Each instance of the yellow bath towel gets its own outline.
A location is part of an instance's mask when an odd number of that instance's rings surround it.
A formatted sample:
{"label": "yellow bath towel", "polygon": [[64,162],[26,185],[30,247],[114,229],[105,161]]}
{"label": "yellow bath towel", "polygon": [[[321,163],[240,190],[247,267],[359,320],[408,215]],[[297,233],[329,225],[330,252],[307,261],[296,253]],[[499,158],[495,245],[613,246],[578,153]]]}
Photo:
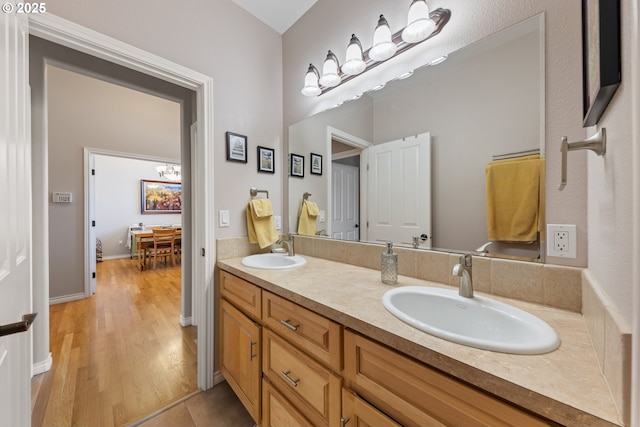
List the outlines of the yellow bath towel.
{"label": "yellow bath towel", "polygon": [[314,202],[307,201],[303,201],[299,213],[298,234],[303,235],[311,236],[315,235],[316,231],[316,221],[319,214],[319,210],[317,204]]}
{"label": "yellow bath towel", "polygon": [[246,212],[247,220],[247,226],[249,239],[251,243],[258,243],[261,249],[266,247],[274,243],[279,239],[273,218],[273,212],[271,203],[269,199],[255,199],[248,203]]}
{"label": "yellow bath towel", "polygon": [[491,162],[486,168],[486,204],[488,235],[489,241],[524,242],[533,242],[538,240],[538,232],[542,232],[544,221],[544,157],[537,155]]}

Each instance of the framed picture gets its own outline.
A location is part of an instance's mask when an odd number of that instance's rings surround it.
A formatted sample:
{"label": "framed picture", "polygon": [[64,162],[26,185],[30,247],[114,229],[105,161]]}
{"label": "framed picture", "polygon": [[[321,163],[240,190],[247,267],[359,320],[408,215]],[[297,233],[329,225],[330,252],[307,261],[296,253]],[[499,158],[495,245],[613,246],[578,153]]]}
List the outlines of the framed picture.
{"label": "framed picture", "polygon": [[227,161],[235,161],[245,163],[247,163],[247,138],[246,136],[227,131],[226,134],[226,145]]}
{"label": "framed picture", "polygon": [[159,181],[149,180],[141,180],[141,214],[178,214],[182,212],[181,199],[182,186],[180,182]]}
{"label": "framed picture", "polygon": [[274,154],[274,149],[258,146],[257,148],[258,168],[258,172],[275,173]]}
{"label": "framed picture", "polygon": [[320,175],[322,175],[322,155],[312,153],[310,154],[311,160],[311,171],[310,169],[311,174]]}
{"label": "framed picture", "polygon": [[596,125],[609,103],[621,81],[621,54],[620,31],[620,0],[582,0],[583,69],[583,127]]}
{"label": "framed picture", "polygon": [[304,156],[299,155],[291,153],[290,158],[290,175],[297,177],[304,177]]}

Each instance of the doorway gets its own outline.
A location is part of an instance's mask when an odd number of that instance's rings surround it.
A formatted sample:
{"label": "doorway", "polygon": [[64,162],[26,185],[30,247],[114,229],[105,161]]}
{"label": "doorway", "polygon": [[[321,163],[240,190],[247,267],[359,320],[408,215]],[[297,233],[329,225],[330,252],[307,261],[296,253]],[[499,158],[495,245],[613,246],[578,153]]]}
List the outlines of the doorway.
{"label": "doorway", "polygon": [[[181,159],[191,161],[191,169],[182,171],[198,183],[191,195],[193,200],[192,211],[184,217],[183,234],[191,237],[190,244],[182,249],[192,254],[201,253],[202,257],[191,257],[191,265],[182,269],[189,272],[193,284],[194,321],[198,328],[198,387],[208,389],[214,385],[213,360],[213,276],[215,255],[214,232],[208,220],[213,209],[213,176],[211,166],[213,162],[213,95],[211,78],[97,33],[86,33],[81,26],[71,22],[52,20],[43,15],[30,20],[30,36],[38,36],[56,46],[66,46],[75,52],[89,52],[92,59],[101,63],[100,68],[118,64],[128,70],[145,76],[153,76],[195,93],[195,99],[192,104],[197,133],[193,142],[182,144]],[[40,81],[32,81],[33,155],[34,170],[33,183],[33,206],[34,228],[43,231],[34,235],[34,273],[34,309],[42,313],[48,310],[49,298],[48,260],[49,250],[47,238],[48,228],[48,205],[49,201],[47,168],[46,103],[44,96],[44,65],[50,58],[50,52],[41,52],[30,58],[30,75]],[[50,363],[48,326],[49,318],[41,319],[43,327],[34,333],[34,368],[48,358]]]}

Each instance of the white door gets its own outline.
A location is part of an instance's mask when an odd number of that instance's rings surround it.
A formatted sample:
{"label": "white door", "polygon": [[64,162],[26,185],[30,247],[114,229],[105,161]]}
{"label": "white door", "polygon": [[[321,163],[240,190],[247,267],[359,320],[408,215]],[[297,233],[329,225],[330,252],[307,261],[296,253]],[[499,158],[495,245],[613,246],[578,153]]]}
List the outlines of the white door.
{"label": "white door", "polygon": [[415,236],[428,235],[428,240],[420,243],[422,248],[429,248],[431,240],[431,189],[430,133],[424,133],[419,135],[373,146],[367,149],[368,163],[368,241],[388,241],[411,244]]}
{"label": "white door", "polygon": [[[0,188],[3,194],[3,207],[0,211],[0,326],[21,321],[24,314],[31,312],[31,204],[30,97],[28,83],[28,23],[25,15],[16,13],[15,1],[4,1],[0,18]],[[31,426],[30,401],[31,353],[32,347],[31,332],[0,336],[0,404],[1,424],[9,426]]]}
{"label": "white door", "polygon": [[90,153],[89,158],[89,174],[88,178],[89,184],[89,252],[88,256],[89,264],[88,278],[89,284],[89,294],[84,296],[88,297],[92,296],[96,291],[97,277],[96,279],[97,265],[97,253],[96,226],[95,222],[96,218],[96,201],[95,182],[96,178],[95,155]]}
{"label": "white door", "polygon": [[332,223],[331,234],[333,238],[344,240],[357,241],[360,239],[359,230],[359,218],[360,214],[359,203],[359,167],[351,166],[333,162],[332,167]]}

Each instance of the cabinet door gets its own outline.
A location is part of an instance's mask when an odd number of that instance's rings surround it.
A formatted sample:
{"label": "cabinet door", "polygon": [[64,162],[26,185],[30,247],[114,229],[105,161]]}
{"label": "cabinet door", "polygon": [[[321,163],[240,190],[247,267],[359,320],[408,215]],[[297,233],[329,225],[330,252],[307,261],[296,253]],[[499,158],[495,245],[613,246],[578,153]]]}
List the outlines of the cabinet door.
{"label": "cabinet door", "polygon": [[225,378],[256,423],[260,425],[260,400],[261,368],[260,351],[261,347],[260,336],[260,327],[224,299],[222,299],[220,305],[221,313],[220,322],[221,340],[220,344],[221,348],[220,358],[221,370]]}
{"label": "cabinet door", "polygon": [[342,393],[342,415],[341,424],[347,427],[402,427],[397,423],[387,416],[352,392],[343,388]]}
{"label": "cabinet door", "polygon": [[262,419],[263,427],[286,427],[290,426],[303,427],[313,427],[313,424],[309,421],[285,398],[280,394],[276,388],[271,385],[269,381],[265,378],[262,385],[263,393],[263,412]]}

